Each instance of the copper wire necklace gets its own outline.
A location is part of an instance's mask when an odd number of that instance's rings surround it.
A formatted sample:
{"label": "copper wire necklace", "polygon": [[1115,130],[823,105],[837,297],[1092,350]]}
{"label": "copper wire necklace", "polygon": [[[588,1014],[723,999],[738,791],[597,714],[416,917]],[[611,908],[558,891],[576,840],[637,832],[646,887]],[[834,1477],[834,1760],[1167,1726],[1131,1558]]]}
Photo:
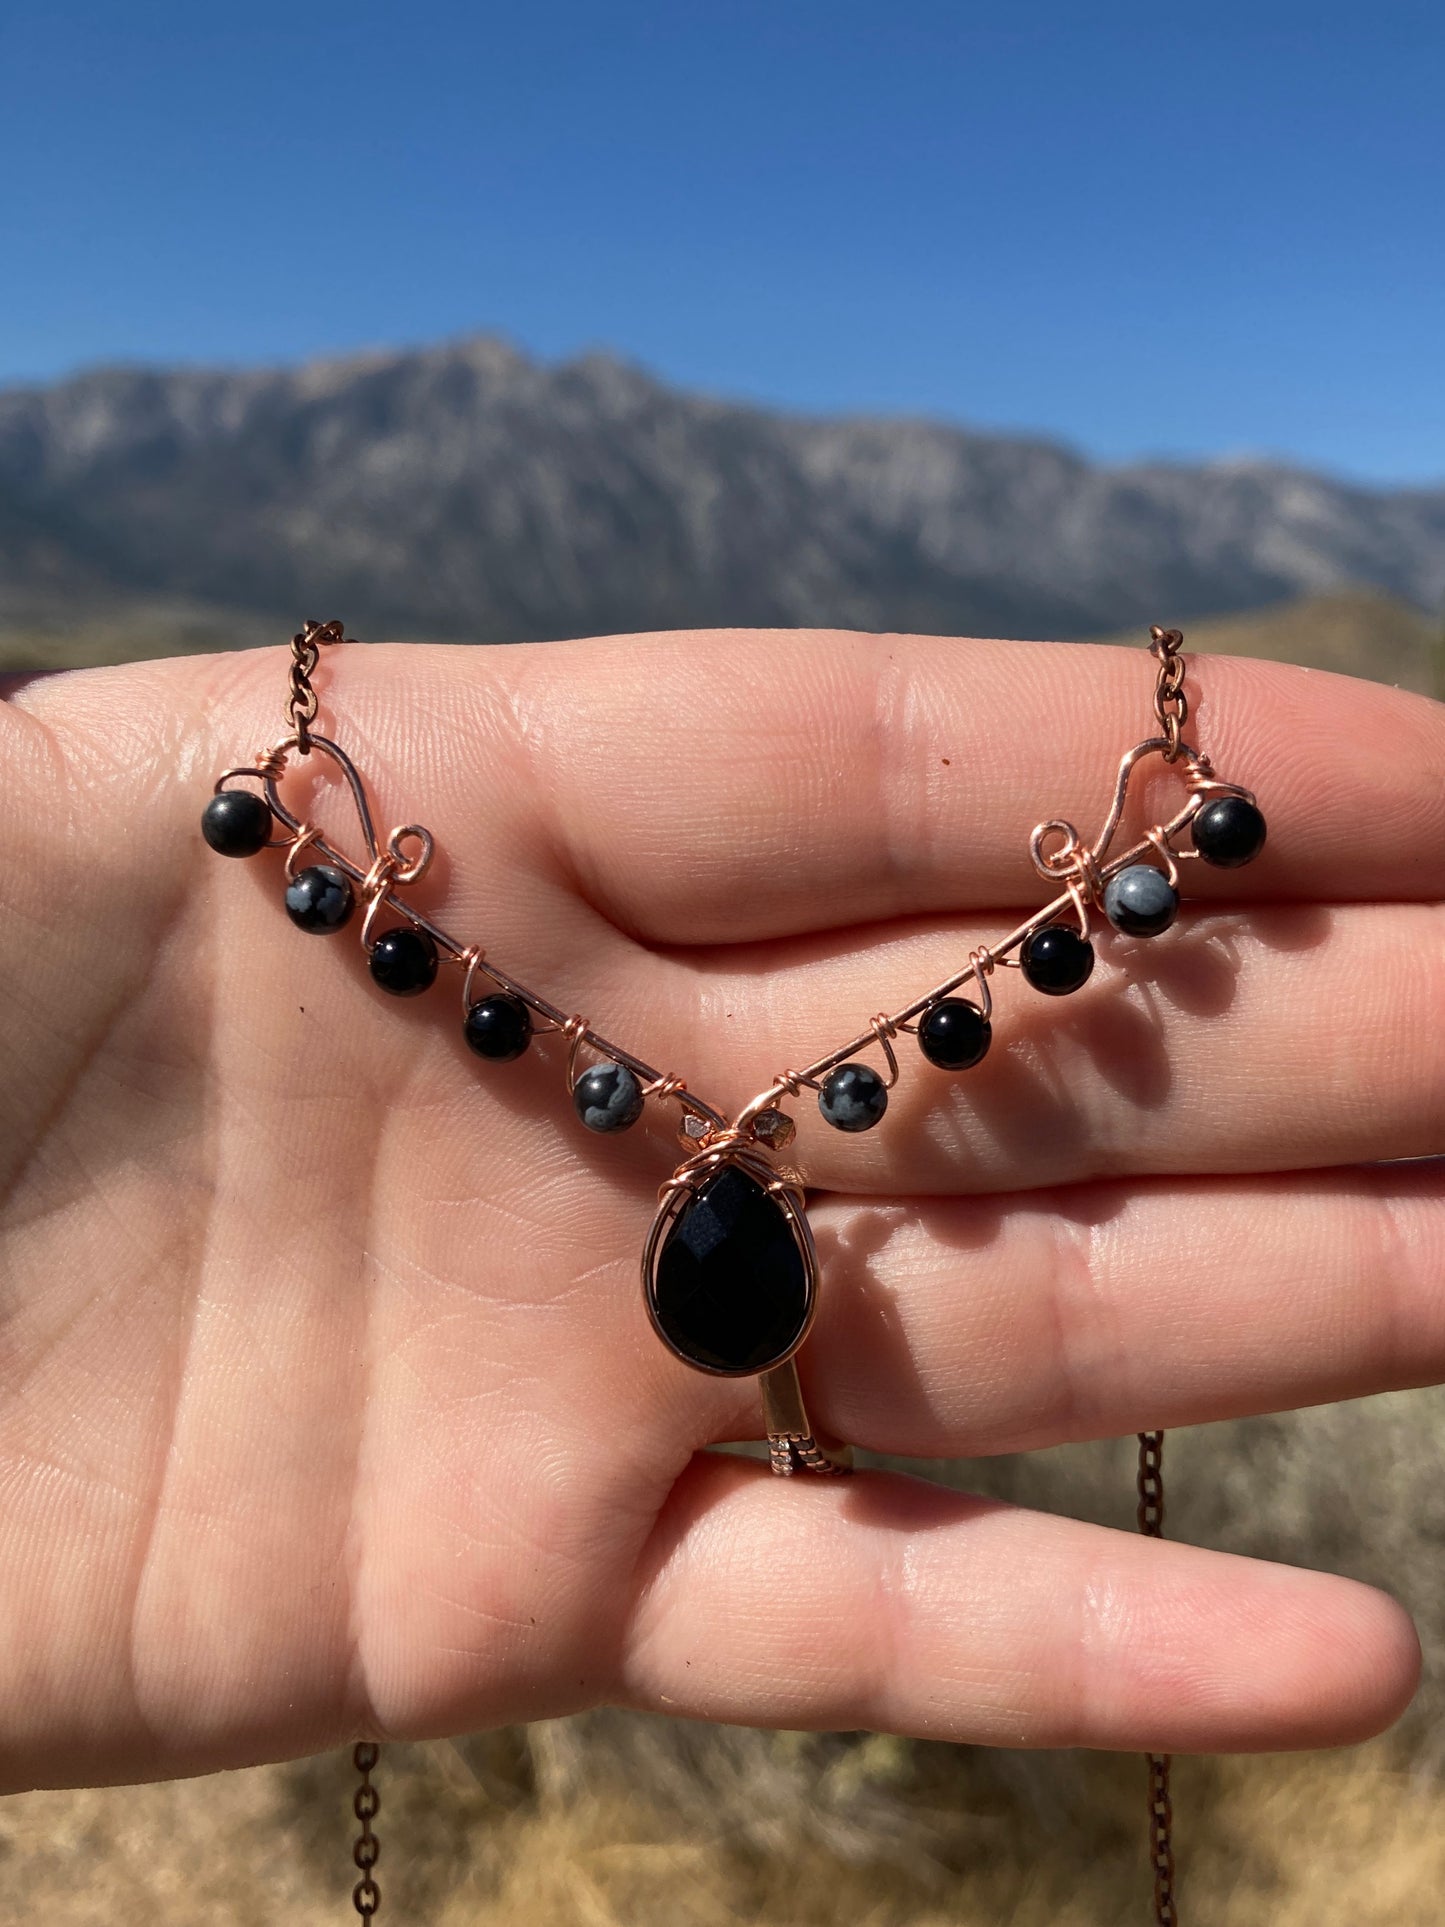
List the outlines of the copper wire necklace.
{"label": "copper wire necklace", "polygon": [[[663,1185],[640,1260],[644,1305],[656,1335],[681,1363],[711,1376],[759,1378],[772,1472],[837,1476],[850,1469],[851,1448],[817,1438],[807,1414],[795,1361],[819,1305],[819,1266],[807,1218],[804,1176],[773,1159],[796,1135],[783,1104],[812,1089],[824,1120],[846,1133],[868,1130],[881,1120],[901,1071],[893,1040],[911,1033],[931,1066],[960,1074],[982,1061],[992,1040],[992,973],[1015,967],[1036,992],[1060,997],[1081,988],[1094,970],[1093,915],[1129,937],[1154,937],[1174,923],[1180,900],[1180,864],[1190,860],[1235,869],[1262,850],[1266,824],[1251,792],[1221,779],[1182,735],[1188,712],[1181,632],[1154,627],[1149,646],[1158,663],[1153,709],[1158,731],[1123,754],[1103,826],[1090,844],[1062,818],[1037,824],[1029,842],[1034,867],[1057,891],[1049,902],[996,943],[974,949],[957,972],[892,1015],[880,1012],[853,1038],[800,1070],[784,1070],[732,1118],[605,1036],[586,1017],[568,1014],[509,975],[476,944],[464,944],[419,912],[400,893],[423,878],[435,852],[431,832],[405,823],[379,840],[361,773],[339,744],[314,730],[319,705],[313,679],[323,646],[345,641],[343,624],[308,621],[293,639],[285,736],[247,765],[224,770],[202,815],[202,835],[213,850],[232,858],[285,849],[285,906],[294,924],[313,934],[337,933],[362,907],[361,941],[374,983],[391,995],[410,998],[432,988],[443,957],[461,969],[462,1034],[476,1055],[496,1062],[520,1057],[538,1030],[566,1037],[566,1085],[580,1123],[596,1133],[621,1132],[638,1122],[649,1099],[678,1106],[678,1136],[688,1155]],[[365,848],[362,862],[347,857],[284,803],[279,786],[291,760],[317,754],[333,763],[350,791]],[[376,1743],[356,1744],[354,1911],[368,1921],[379,1911]],[[1135,767],[1154,756],[1180,771],[1186,795],[1177,813],[1111,857]],[[1177,1927],[1168,1756],[1148,1755],[1148,1809],[1155,1927]],[[1139,1433],[1138,1526],[1155,1538],[1164,1530],[1163,1431]],[[879,1052],[886,1074],[863,1058]]]}

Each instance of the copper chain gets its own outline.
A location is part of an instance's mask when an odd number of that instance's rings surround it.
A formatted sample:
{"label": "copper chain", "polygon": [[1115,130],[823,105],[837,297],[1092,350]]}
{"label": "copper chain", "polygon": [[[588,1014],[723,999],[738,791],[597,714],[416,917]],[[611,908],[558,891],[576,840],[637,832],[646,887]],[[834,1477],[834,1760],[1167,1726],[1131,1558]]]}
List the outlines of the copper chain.
{"label": "copper chain", "polygon": [[353,1810],[361,1827],[353,1849],[353,1861],[362,1874],[353,1889],[352,1900],[356,1913],[368,1922],[374,1917],[380,1906],[380,1891],[371,1874],[380,1854],[380,1844],[371,1824],[380,1807],[380,1795],[370,1777],[379,1760],[380,1747],[374,1743],[362,1742],[353,1748],[353,1764],[361,1779],[353,1798]]}
{"label": "copper chain", "polygon": [[1156,625],[1151,628],[1150,650],[1160,664],[1154,699],[1155,715],[1167,739],[1164,757],[1167,762],[1174,762],[1180,753],[1183,729],[1189,714],[1189,702],[1183,687],[1186,671],[1182,655],[1183,633],[1176,629],[1165,630]]}
{"label": "copper chain", "polygon": [[[1170,1789],[1171,1760],[1168,1755],[1146,1755],[1149,1774],[1149,1821],[1150,1853],[1154,1882],[1154,1908],[1156,1927],[1177,1927],[1178,1919],[1174,1893],[1175,1872],[1172,1839],[1172,1809]],[[1165,1513],[1165,1498],[1162,1466],[1164,1431],[1139,1432],[1137,1524],[1142,1535],[1162,1539]]]}
{"label": "copper chain", "polygon": [[344,625],[338,621],[323,623],[309,618],[292,640],[292,662],[289,674],[289,691],[286,714],[301,754],[306,755],[310,750],[309,727],[318,714],[318,698],[311,680],[319,661],[321,645],[345,641]]}
{"label": "copper chain", "polygon": [[[371,1777],[379,1761],[380,1747],[373,1742],[359,1742],[353,1747],[352,1764],[359,1777],[352,1804],[360,1830],[353,1846],[353,1862],[361,1875],[352,1890],[352,1904],[358,1916],[369,1923],[380,1907],[381,1893],[372,1873],[380,1854],[380,1842],[372,1824],[380,1808],[380,1794]],[[309,618],[292,640],[292,661],[289,672],[289,691],[285,712],[301,756],[311,753],[310,728],[318,713],[318,698],[312,679],[319,662],[321,646],[345,641],[344,624],[335,620],[324,623]]]}

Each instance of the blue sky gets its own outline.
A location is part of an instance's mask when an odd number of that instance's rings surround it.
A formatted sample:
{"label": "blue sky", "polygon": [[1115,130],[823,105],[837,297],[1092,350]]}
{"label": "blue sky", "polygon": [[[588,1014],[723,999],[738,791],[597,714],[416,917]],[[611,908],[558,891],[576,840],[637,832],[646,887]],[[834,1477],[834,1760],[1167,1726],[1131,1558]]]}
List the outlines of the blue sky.
{"label": "blue sky", "polygon": [[812,410],[904,410],[1061,437],[1105,458],[1268,451],[1373,480],[1445,478],[1445,23],[1440,6],[1051,5],[767,0],[767,4],[432,4],[70,5],[11,0],[0,24],[0,382],[37,379],[103,360],[255,362],[492,330],[549,359],[605,344],[682,384]]}

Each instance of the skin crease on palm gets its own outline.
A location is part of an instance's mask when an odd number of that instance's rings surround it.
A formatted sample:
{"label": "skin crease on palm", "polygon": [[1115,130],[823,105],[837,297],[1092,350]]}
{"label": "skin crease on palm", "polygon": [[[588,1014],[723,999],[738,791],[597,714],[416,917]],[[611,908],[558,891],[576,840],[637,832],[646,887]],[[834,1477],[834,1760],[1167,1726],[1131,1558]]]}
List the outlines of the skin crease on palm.
{"label": "skin crease on palm", "polygon": [[[760,1434],[756,1386],[689,1373],[650,1334],[636,1272],[658,1185],[679,1159],[666,1104],[624,1139],[592,1139],[571,1114],[556,1036],[511,1065],[480,1064],[460,1042],[459,972],[407,1003],[372,987],[355,936],[305,937],[282,912],[280,854],[223,862],[197,833],[215,775],[283,734],[284,649],[17,681],[0,707],[0,957],[8,1011],[0,1036],[0,1754],[4,1786],[155,1778],[313,1751],[351,1738],[436,1735],[611,1702],[760,1725],[875,1728],[1004,1745],[1267,1750],[1351,1741],[1390,1723],[1414,1690],[1418,1646],[1397,1604],[1356,1583],[1012,1510],[888,1473],[784,1482],[707,1444]],[[863,1139],[828,1132],[806,1092],[795,1108],[823,1268],[822,1310],[799,1363],[819,1429],[892,1455],[976,1455],[1306,1404],[1445,1377],[1445,710],[1418,697],[1274,664],[1190,658],[1191,738],[1261,799],[1271,842],[1247,872],[1184,871],[1192,909],[1152,944],[1104,935],[1090,985],[1057,1001],[1002,973],[989,1059],[952,1079],[908,1051],[887,1119]],[[425,822],[441,852],[416,902],[526,982],[732,1112],[784,1066],[807,1061],[925,989],[1042,900],[1026,842],[1038,818],[1102,819],[1119,754],[1151,729],[1152,661],[1132,651],[801,632],[657,636],[502,649],[352,646],[323,657],[320,725],[357,757],[381,824]],[[302,771],[286,783],[346,849],[359,849],[343,795]],[[1141,827],[1178,807],[1178,777],[1156,764],[1129,820]]]}

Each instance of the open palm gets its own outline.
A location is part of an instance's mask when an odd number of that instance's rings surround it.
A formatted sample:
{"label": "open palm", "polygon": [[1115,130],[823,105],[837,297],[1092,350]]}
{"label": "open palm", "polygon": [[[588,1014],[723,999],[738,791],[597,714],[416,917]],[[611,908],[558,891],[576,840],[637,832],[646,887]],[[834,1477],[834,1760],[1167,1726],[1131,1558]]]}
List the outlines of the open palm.
{"label": "open palm", "polygon": [[[878,1727],[1000,1743],[1212,1748],[1328,1743],[1387,1723],[1413,1689],[1416,1642],[1398,1607],[1356,1584],[1014,1511],[888,1474],[784,1482],[705,1445],[759,1434],[756,1384],[694,1375],[657,1345],[636,1272],[658,1185],[678,1159],[670,1105],[623,1139],[593,1139],[572,1116],[555,1035],[509,1065],[479,1063],[460,1039],[460,972],[406,1003],[375,990],[351,930],[318,942],[284,917],[279,856],[219,862],[197,833],[214,774],[279,736],[284,657],[272,651],[36,679],[0,708],[0,962],[8,1012],[0,1032],[0,1728],[7,1785],[152,1777],[305,1752],[349,1737],[438,1734],[612,1700],[759,1724]],[[822,1310],[800,1362],[819,1429],[889,1454],[979,1454],[1257,1411],[1436,1379],[1445,1359],[1445,971],[1445,711],[1418,698],[1267,664],[1204,661],[1193,734],[1225,775],[1259,792],[1272,842],[1250,872],[1187,878],[1205,902],[1154,943],[1106,940],[1091,984],[1067,1002],[1002,985],[990,1057],[957,1079],[909,1061],[885,1122],[865,1139],[829,1133],[805,1093],[795,1108],[823,1267]],[[366,772],[380,823],[425,822],[441,851],[416,901],[520,977],[731,1113],[786,1065],[808,1061],[943,976],[1040,900],[1026,839],[1038,816],[1098,819],[1118,753],[1146,731],[1151,669],[1142,652],[835,635],[722,634],[507,649],[353,648],[326,658],[322,720]],[[341,847],[360,848],[336,785],[316,808]],[[1140,823],[1173,811],[1176,778],[1161,769]]]}

